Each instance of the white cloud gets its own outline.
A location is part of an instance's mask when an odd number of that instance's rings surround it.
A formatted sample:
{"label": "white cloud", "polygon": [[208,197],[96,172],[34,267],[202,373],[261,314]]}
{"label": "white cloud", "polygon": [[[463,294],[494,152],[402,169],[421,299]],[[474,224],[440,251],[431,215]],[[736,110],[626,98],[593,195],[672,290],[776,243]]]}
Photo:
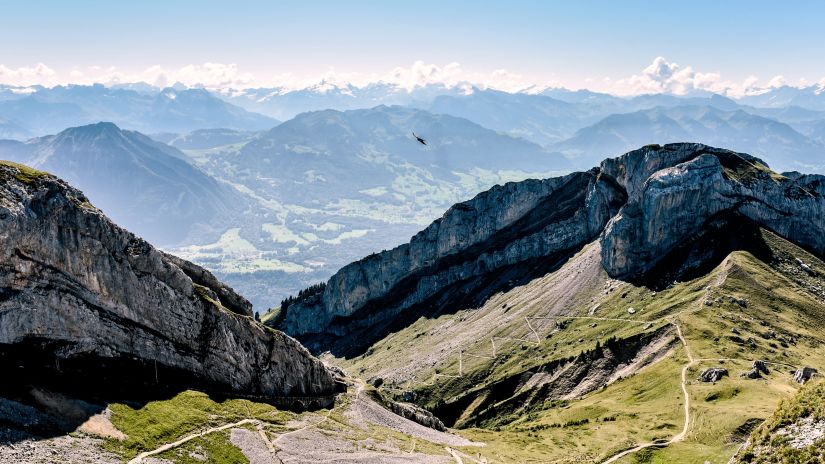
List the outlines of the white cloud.
{"label": "white cloud", "polygon": [[[297,75],[291,72],[264,76],[241,70],[237,64],[212,63],[191,64],[178,68],[168,68],[157,65],[136,71],[97,65],[73,68],[60,72],[42,63],[18,68],[10,68],[0,64],[0,83],[25,87],[37,84],[49,87],[62,84],[84,84],[101,83],[107,85],[138,82],[144,82],[160,87],[170,86],[177,82],[190,86],[199,86],[226,92],[253,87],[277,87],[281,92],[307,88],[323,92],[335,89],[346,93],[350,86],[360,87],[379,82],[395,85],[407,91],[434,84],[471,92],[473,87],[488,88],[512,92],[520,91],[535,92],[565,84],[574,89],[583,88],[623,95],[636,95],[646,93],[667,93],[683,95],[699,92],[713,92],[735,97],[762,93],[774,87],[788,84],[781,74],[765,82],[752,75],[739,82],[726,80],[717,72],[701,72],[688,65],[681,65],[659,56],[638,73],[627,77],[590,77],[572,85],[555,80],[548,81],[546,77],[527,76],[505,69],[482,72],[467,70],[458,61],[441,65],[417,61],[406,67],[400,66],[382,74],[368,74],[356,72],[342,72],[332,68],[320,75]],[[825,90],[825,77],[815,83],[820,89]],[[802,79],[795,85],[804,86],[808,81]]]}
{"label": "white cloud", "polygon": [[787,84],[786,79],[781,75],[776,75],[778,76],[774,76],[767,84],[767,88],[768,87],[772,88],[781,87]]}
{"label": "white cloud", "polygon": [[678,95],[683,95],[697,91],[724,92],[732,84],[722,80],[719,73],[704,73],[695,71],[691,66],[682,66],[674,62],[670,62],[661,56],[655,58],[651,64],[642,70],[641,74],[635,75],[616,81],[614,86],[617,93],[630,94],[657,93],[670,93]]}
{"label": "white cloud", "polygon": [[0,63],[0,84],[18,85],[25,86],[38,84],[45,85],[54,85],[53,82],[56,76],[56,72],[52,69],[42,63],[37,63],[35,66],[29,67],[9,68]]}
{"label": "white cloud", "polygon": [[[655,58],[651,64],[643,69],[641,73],[606,84],[602,90],[622,95],[635,95],[647,93],[668,93],[678,95],[685,95],[697,92],[713,92],[736,98],[748,95],[763,93],[772,88],[787,85],[786,79],[781,75],[777,75],[765,83],[761,83],[758,77],[751,75],[744,79],[741,83],[723,79],[718,72],[698,72],[691,66],[683,66],[659,56]],[[801,80],[799,85],[803,86],[805,81]]]}

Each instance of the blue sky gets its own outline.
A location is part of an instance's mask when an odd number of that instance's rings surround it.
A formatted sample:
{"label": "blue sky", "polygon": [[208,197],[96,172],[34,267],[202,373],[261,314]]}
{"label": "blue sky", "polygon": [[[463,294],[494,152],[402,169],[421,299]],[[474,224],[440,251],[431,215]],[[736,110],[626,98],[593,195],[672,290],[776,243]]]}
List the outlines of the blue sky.
{"label": "blue sky", "polygon": [[196,74],[204,63],[235,64],[234,68],[212,68],[210,72],[243,74],[245,82],[263,83],[279,79],[317,77],[332,70],[345,77],[350,74],[383,76],[397,67],[410,68],[416,61],[442,68],[453,62],[460,64],[460,72],[483,81],[499,69],[527,83],[554,83],[571,87],[607,87],[641,73],[657,56],[699,73],[719,74],[719,79],[738,84],[755,75],[763,84],[779,75],[792,84],[804,78],[813,83],[825,77],[825,33],[820,23],[825,16],[825,2],[711,1],[513,1],[503,2],[475,1],[310,1],[230,2],[208,1],[0,1],[0,81],[25,80],[27,70],[44,63],[54,81],[95,79],[116,74],[123,78],[141,76],[152,66],[172,77],[186,77],[177,71],[191,64]]}

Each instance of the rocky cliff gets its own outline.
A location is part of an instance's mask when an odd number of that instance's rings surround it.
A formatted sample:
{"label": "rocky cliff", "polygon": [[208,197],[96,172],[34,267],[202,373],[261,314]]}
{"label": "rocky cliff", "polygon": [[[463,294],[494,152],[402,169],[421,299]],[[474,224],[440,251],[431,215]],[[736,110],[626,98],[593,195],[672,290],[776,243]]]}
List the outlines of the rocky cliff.
{"label": "rocky cliff", "polygon": [[43,381],[58,379],[62,385],[86,388],[94,384],[105,385],[107,389],[152,387],[195,388],[231,394],[271,396],[327,396],[337,391],[337,384],[328,370],[293,338],[255,323],[249,303],[202,268],[178,258],[164,254],[140,238],[112,223],[77,190],[50,174],[5,162],[0,163],[0,359],[7,379],[36,377]]}
{"label": "rocky cliff", "polygon": [[[435,308],[446,309],[459,298],[472,298],[474,291],[506,286],[509,282],[494,282],[508,276],[527,277],[531,270],[541,273],[543,266],[561,262],[593,239],[600,239],[603,267],[613,278],[671,280],[697,269],[714,256],[712,251],[699,245],[704,241],[725,241],[730,247],[748,239],[748,225],[763,226],[817,254],[825,255],[825,177],[795,173],[777,174],[754,156],[697,144],[651,145],[603,162],[597,168],[552,179],[527,181],[497,186],[464,203],[457,204],[406,244],[345,266],[329,280],[321,295],[297,301],[281,311],[273,323],[317,350],[353,354],[388,331]],[[485,285],[468,285],[468,281],[485,280]]]}

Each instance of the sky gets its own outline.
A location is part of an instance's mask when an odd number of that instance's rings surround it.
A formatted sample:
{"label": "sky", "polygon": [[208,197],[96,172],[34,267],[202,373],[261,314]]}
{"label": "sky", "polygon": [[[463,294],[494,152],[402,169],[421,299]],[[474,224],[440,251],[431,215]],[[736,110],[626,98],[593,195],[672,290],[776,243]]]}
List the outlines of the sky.
{"label": "sky", "polygon": [[660,91],[683,93],[696,89],[743,93],[764,86],[814,84],[825,79],[825,2],[817,1],[582,1],[311,1],[83,1],[0,0],[0,83],[16,85],[143,81],[164,85],[178,81],[210,87],[303,86],[322,79],[359,84],[384,79],[410,88],[421,83],[467,81],[509,91],[532,86],[561,86],[629,94]]}

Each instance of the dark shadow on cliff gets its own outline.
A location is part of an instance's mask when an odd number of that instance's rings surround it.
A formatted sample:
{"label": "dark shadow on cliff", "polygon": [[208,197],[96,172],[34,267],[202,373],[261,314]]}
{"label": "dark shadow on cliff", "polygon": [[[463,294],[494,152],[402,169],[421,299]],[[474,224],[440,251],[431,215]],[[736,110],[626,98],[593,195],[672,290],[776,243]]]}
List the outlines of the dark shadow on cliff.
{"label": "dark shadow on cliff", "polygon": [[[387,298],[373,300],[350,317],[333,320],[330,331],[338,329],[346,330],[346,336],[331,340],[328,333],[320,340],[315,340],[311,337],[299,338],[308,348],[317,351],[322,347],[336,356],[351,358],[364,354],[373,343],[412,324],[421,317],[435,318],[445,314],[453,314],[462,310],[481,307],[496,294],[508,291],[557,270],[582,248],[578,247],[548,256],[523,261],[513,265],[498,268],[486,273],[463,280],[450,285],[421,302],[403,310],[393,310],[393,314],[389,317],[387,312],[397,304],[398,300]],[[397,295],[405,296],[412,288],[398,290]]]}
{"label": "dark shadow on cliff", "polygon": [[728,255],[735,251],[747,251],[760,260],[769,264],[774,260],[773,252],[763,237],[763,227],[743,216],[733,213],[722,213],[708,219],[698,234],[678,245],[669,253],[657,261],[655,265],[642,275],[636,277],[624,279],[634,284],[645,286],[653,290],[659,291],[678,281],[686,281],[705,275],[721,264]]}
{"label": "dark shadow on cliff", "polygon": [[[419,269],[395,283],[387,294],[369,301],[351,315],[334,319],[322,334],[298,335],[298,339],[313,352],[329,351],[334,355],[350,358],[361,355],[375,342],[423,317],[433,318],[442,314],[480,307],[496,293],[507,291],[556,270],[596,236],[582,236],[567,249],[508,265],[489,264],[482,257],[502,257],[508,247],[522,239],[544,233],[558,225],[571,220],[585,207],[590,184],[596,181],[596,172],[577,172],[567,177],[566,181],[521,217],[484,240],[455,252],[440,257],[430,265]],[[405,300],[415,293],[422,279],[432,278],[441,279],[451,270],[468,277],[445,286],[422,301],[405,308]],[[607,206],[615,213],[626,199],[624,192],[617,189],[614,202]],[[464,204],[456,204],[454,209],[471,208]]]}
{"label": "dark shadow on cliff", "polygon": [[187,390],[194,390],[206,393],[213,402],[221,403],[228,399],[241,398],[270,403],[283,410],[321,409],[320,401],[297,402],[270,397],[225,393],[225,387],[195,377],[187,371],[132,357],[103,358],[82,354],[59,358],[54,354],[69,347],[45,340],[26,340],[12,345],[0,344],[0,426],[0,447],[29,439],[42,439],[62,436],[74,431],[91,417],[104,411],[109,403],[123,403],[139,409],[150,402],[168,400]]}

